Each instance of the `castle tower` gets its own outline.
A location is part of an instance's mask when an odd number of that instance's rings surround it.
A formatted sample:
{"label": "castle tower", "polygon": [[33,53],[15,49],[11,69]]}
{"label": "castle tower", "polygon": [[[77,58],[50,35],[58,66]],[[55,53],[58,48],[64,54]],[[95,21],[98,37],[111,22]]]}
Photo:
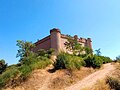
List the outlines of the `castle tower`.
{"label": "castle tower", "polygon": [[87,46],[92,49],[92,42],[91,38],[87,38]]}
{"label": "castle tower", "polygon": [[74,39],[77,40],[78,40],[78,36],[76,35],[74,35]]}
{"label": "castle tower", "polygon": [[51,42],[51,48],[53,48],[54,49],[56,54],[58,54],[60,52],[61,46],[61,33],[59,29],[53,28],[54,29],[50,30],[50,34]]}

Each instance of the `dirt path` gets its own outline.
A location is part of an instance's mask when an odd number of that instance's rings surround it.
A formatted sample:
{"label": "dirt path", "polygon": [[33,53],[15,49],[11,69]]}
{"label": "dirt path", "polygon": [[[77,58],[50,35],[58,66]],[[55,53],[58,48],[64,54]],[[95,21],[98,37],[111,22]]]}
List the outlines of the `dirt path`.
{"label": "dirt path", "polygon": [[105,68],[103,69],[98,71],[92,74],[80,81],[73,85],[69,87],[65,88],[65,90],[81,90],[85,88],[86,87],[91,87],[98,81],[96,80],[104,79],[107,75],[111,74],[109,73],[115,69],[114,66],[109,63],[107,65],[106,63],[103,67]]}

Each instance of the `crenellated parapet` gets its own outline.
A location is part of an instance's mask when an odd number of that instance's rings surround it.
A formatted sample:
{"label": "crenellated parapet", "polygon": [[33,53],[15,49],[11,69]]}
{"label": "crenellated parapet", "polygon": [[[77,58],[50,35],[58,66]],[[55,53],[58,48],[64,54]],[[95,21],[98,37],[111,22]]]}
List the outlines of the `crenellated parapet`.
{"label": "crenellated parapet", "polygon": [[[36,52],[40,49],[44,49],[47,50],[51,48],[53,48],[54,49],[56,54],[57,54],[62,50],[63,51],[67,51],[65,44],[66,41],[69,41],[67,40],[68,38],[67,37],[69,36],[62,34],[61,33],[60,29],[56,28],[54,28],[50,30],[50,35],[40,40],[35,43],[36,47],[32,50]],[[80,37],[79,39],[77,35],[73,36],[75,37],[70,37],[78,41],[82,46],[86,46],[92,49],[92,42],[91,38],[86,38],[88,39],[85,38]]]}

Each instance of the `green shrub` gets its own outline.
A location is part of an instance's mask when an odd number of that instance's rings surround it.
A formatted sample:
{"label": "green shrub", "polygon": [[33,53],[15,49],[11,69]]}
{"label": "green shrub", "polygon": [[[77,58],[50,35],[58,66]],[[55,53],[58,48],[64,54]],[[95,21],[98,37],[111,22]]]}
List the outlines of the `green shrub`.
{"label": "green shrub", "polygon": [[119,62],[120,64],[120,55],[118,56],[117,56],[115,61]]}
{"label": "green shrub", "polygon": [[0,87],[3,87],[7,85],[8,86],[15,86],[19,84],[23,81],[27,79],[27,78],[31,73],[33,70],[38,69],[44,68],[51,64],[50,58],[49,60],[47,57],[38,56],[40,57],[36,56],[38,57],[29,56],[31,57],[26,58],[23,60],[22,60],[21,64],[20,62],[18,66],[18,64],[9,66],[8,67],[5,72],[3,72],[0,76]]}
{"label": "green shrub", "polygon": [[68,58],[67,60],[66,58],[65,67],[68,69],[80,69],[80,67],[85,65],[85,63],[82,58],[78,57],[79,56],[74,56],[70,55]]}
{"label": "green shrub", "polygon": [[3,60],[0,60],[0,73],[1,75],[3,71],[7,68],[7,63],[6,65],[5,60],[1,59]]}
{"label": "green shrub", "polygon": [[87,67],[99,68],[102,64],[102,61],[100,57],[95,55],[93,56],[89,56],[84,59],[85,62]]}
{"label": "green shrub", "polygon": [[85,57],[84,60],[86,64],[86,67],[92,67],[93,63],[93,56],[87,56],[89,57]]}
{"label": "green shrub", "polygon": [[57,56],[57,59],[54,65],[55,69],[80,69],[81,66],[85,65],[85,63],[83,59],[77,56],[74,56],[63,52],[61,53]]}
{"label": "green shrub", "polygon": [[[30,75],[33,70],[38,69],[44,68],[48,66],[50,63],[51,65],[51,62],[49,58],[53,53],[53,49],[47,50],[48,51],[42,50],[41,49],[38,53],[34,53],[31,49],[35,47],[35,45],[30,42],[18,40],[17,42],[17,46],[19,47],[17,55],[17,57],[20,57],[19,63],[15,65],[13,65],[7,67],[7,65],[4,60],[0,60],[0,73],[3,73],[1,74],[0,75],[0,87],[6,86],[7,84],[7,86],[18,85],[16,84],[24,80]],[[6,66],[7,68],[6,70]]]}
{"label": "green shrub", "polygon": [[104,64],[112,62],[112,61],[109,57],[103,56],[98,56],[102,59],[103,63]]}
{"label": "green shrub", "polygon": [[19,68],[18,68],[20,72],[20,77],[24,79],[25,79],[31,74],[32,70],[30,66],[28,65],[23,65]]}
{"label": "green shrub", "polygon": [[10,80],[14,80],[12,79],[14,78],[20,73],[18,69],[14,67],[10,67],[12,68],[8,68],[4,73],[1,74],[3,75],[0,75],[0,87],[2,87],[6,85]]}
{"label": "green shrub", "polygon": [[42,49],[38,50],[37,55],[39,56],[43,56],[48,58],[52,57],[50,56],[53,55],[54,51],[54,49],[50,48],[52,49],[46,50]]}
{"label": "green shrub", "polygon": [[98,56],[95,55],[93,59],[93,68],[97,68],[96,67],[100,68],[103,63],[102,59]]}
{"label": "green shrub", "polygon": [[24,61],[22,65],[21,66],[20,68],[19,66],[20,73],[21,71],[21,76],[22,78],[26,78],[30,75],[33,70],[37,69],[41,69],[46,67],[51,64],[50,58],[49,60],[47,57],[40,56],[38,57],[31,58],[31,57],[25,60],[22,61]]}
{"label": "green shrub", "polygon": [[32,69],[33,70],[38,69],[42,69],[46,67],[51,64],[51,61],[48,59],[44,60],[43,58],[43,60],[39,60],[36,62],[31,64],[30,66]]}
{"label": "green shrub", "polygon": [[111,89],[116,90],[120,90],[120,83],[119,79],[111,77],[108,77],[106,83],[108,83]]}
{"label": "green shrub", "polygon": [[89,56],[85,58],[84,59],[85,62],[87,67],[100,68],[102,64],[108,63],[112,61],[109,57],[102,56],[92,55],[94,56]]}

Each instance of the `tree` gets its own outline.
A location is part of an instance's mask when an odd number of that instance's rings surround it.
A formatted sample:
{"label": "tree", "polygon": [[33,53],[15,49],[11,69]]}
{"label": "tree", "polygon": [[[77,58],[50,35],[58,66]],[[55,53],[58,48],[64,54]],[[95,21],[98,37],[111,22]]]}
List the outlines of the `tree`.
{"label": "tree", "polygon": [[98,48],[100,49],[94,50],[96,51],[96,55],[100,56],[101,55],[101,51],[100,50],[102,49]]}
{"label": "tree", "polygon": [[20,57],[20,61],[25,58],[27,58],[30,54],[31,56],[32,50],[30,50],[36,46],[30,42],[21,40],[17,40],[17,44],[15,44],[19,47],[18,52],[16,57]]}
{"label": "tree", "polygon": [[69,41],[65,42],[66,49],[72,52],[74,53],[72,54],[74,54],[77,55],[75,54],[79,55],[84,51],[84,47],[82,47],[80,43],[77,43],[79,42],[72,37],[73,36],[67,35],[67,40]]}
{"label": "tree", "polygon": [[116,61],[120,62],[120,55],[116,57]]}
{"label": "tree", "polygon": [[3,71],[7,68],[7,63],[6,65],[5,60],[1,59],[3,60],[0,60],[0,73],[1,75]]}
{"label": "tree", "polygon": [[90,48],[89,47],[85,47],[85,51],[87,55],[94,53],[92,52],[94,51]]}

